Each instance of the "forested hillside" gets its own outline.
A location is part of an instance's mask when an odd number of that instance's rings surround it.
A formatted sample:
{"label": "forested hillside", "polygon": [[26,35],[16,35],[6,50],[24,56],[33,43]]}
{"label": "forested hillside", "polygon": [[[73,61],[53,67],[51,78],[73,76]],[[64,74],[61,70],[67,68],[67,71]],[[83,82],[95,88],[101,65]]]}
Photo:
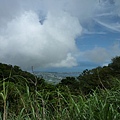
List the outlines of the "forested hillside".
{"label": "forested hillside", "polygon": [[20,67],[0,63],[0,118],[4,120],[116,120],[120,119],[120,57],[118,56],[111,60],[111,62],[108,66],[100,67],[95,68],[91,70],[85,70],[76,78],[72,77],[68,77],[62,80],[59,84],[55,85],[49,84],[45,80],[25,71],[22,71]]}

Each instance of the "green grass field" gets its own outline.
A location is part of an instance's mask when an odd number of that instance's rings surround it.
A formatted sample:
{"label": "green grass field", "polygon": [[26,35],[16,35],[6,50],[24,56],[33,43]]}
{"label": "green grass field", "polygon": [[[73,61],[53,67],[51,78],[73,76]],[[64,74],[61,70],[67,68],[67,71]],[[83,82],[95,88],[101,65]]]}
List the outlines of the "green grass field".
{"label": "green grass field", "polygon": [[[94,90],[91,94],[85,95],[81,94],[81,92],[78,93],[80,94],[74,95],[70,92],[69,88],[64,86],[63,88],[55,88],[50,90],[50,85],[48,88],[39,90],[36,89],[32,90],[28,86],[27,84],[15,84],[11,82],[6,82],[6,80],[3,80],[0,84],[2,88],[0,92],[0,104],[3,109],[1,111],[0,115],[0,119],[7,120],[119,120],[120,118],[120,86],[117,87],[110,90],[104,89],[105,90],[99,89]],[[25,78],[19,78],[21,82]],[[119,81],[118,79],[118,84],[120,84]]]}

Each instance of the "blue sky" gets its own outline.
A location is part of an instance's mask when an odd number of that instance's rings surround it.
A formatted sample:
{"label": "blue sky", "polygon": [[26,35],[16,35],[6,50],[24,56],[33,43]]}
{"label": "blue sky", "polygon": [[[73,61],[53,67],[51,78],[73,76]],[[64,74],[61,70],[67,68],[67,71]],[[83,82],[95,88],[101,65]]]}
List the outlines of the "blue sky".
{"label": "blue sky", "polygon": [[35,70],[46,71],[81,71],[85,69],[91,69],[98,66],[103,66],[109,64],[112,58],[120,55],[120,0],[63,0],[59,1],[55,0],[28,0],[24,1],[14,0],[9,1],[7,0],[0,0],[0,62],[15,65],[19,65],[22,69],[26,70],[30,70],[32,65]]}

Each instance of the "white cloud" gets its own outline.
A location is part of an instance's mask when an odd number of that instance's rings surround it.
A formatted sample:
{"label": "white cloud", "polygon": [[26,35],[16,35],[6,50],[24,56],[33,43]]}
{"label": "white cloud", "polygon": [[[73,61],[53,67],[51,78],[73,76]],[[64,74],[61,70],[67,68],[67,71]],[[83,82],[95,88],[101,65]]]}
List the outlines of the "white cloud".
{"label": "white cloud", "polygon": [[113,57],[118,56],[120,55],[120,44],[119,43],[115,43],[113,46],[109,47],[109,49],[101,47],[96,47],[91,50],[87,50],[83,52],[81,52],[80,57],[88,60],[89,61],[105,65],[106,64],[108,64]]}
{"label": "white cloud", "polygon": [[120,23],[106,23],[96,19],[94,19],[96,22],[105,27],[111,30],[118,32],[120,32]]}
{"label": "white cloud", "polygon": [[[7,23],[7,28],[0,36],[0,47],[1,49],[0,54],[2,54],[2,56],[0,59],[1,62],[5,62],[19,65],[23,68],[27,68],[31,66],[39,67],[39,66],[43,67],[47,67],[52,65],[53,67],[57,65],[54,64],[59,64],[58,68],[59,67],[63,67],[63,66],[67,67],[76,65],[77,64],[75,59],[72,54],[76,52],[77,52],[76,44],[75,43],[75,39],[81,32],[82,28],[77,18],[70,16],[68,13],[64,12],[59,13],[59,15],[55,15],[49,12],[43,25],[42,26],[39,22],[39,17],[35,12],[31,11],[26,11],[28,12],[24,12],[21,16],[17,16],[13,19]],[[66,63],[68,62],[72,64],[70,64]],[[71,54],[69,57],[69,53]]]}
{"label": "white cloud", "polygon": [[110,52],[112,57],[116,56],[120,56],[120,45],[119,41],[113,45],[110,50],[112,50]]}
{"label": "white cloud", "polygon": [[[96,3],[95,0],[88,0],[90,1],[84,0],[64,0],[59,1],[53,0],[33,0],[19,0],[14,0],[8,1],[4,0],[0,0],[0,52],[1,56],[0,58],[0,62],[5,62],[7,63],[20,65],[23,68],[27,68],[31,66],[40,67],[54,66],[61,67],[69,67],[77,65],[76,59],[76,55],[78,51],[75,41],[75,38],[82,33],[82,28],[79,22],[92,16],[94,11],[94,7]],[[40,24],[40,19],[43,19],[43,25]]]}
{"label": "white cloud", "polygon": [[91,18],[95,15],[93,15],[96,9],[96,7],[98,3],[98,1],[96,0],[64,0],[57,1],[57,0],[25,0],[9,0],[11,1],[4,0],[0,0],[0,15],[3,20],[2,21],[2,22],[13,19],[16,15],[22,14],[24,11],[28,11],[31,10],[39,14],[41,13],[46,15],[49,11],[56,13],[58,16],[59,14],[59,12],[62,11],[68,12],[71,15],[77,17],[81,21],[88,20],[86,19]]}
{"label": "white cloud", "polygon": [[72,53],[68,53],[66,59],[63,60],[59,63],[54,63],[53,65],[53,63],[49,66],[62,67],[70,67],[77,66],[77,62],[75,58],[70,54]]}
{"label": "white cloud", "polygon": [[84,56],[87,56],[85,57],[91,61],[98,63],[100,63],[106,61],[109,57],[107,50],[104,48],[99,47],[95,47],[93,50],[89,50],[84,53]]}
{"label": "white cloud", "polygon": [[107,30],[111,31],[111,30],[116,32],[120,32],[120,14],[119,16],[120,10],[120,1],[118,0],[101,0],[101,2],[98,6],[98,8],[96,8],[96,13],[93,19],[94,19],[94,21],[103,26],[106,28],[107,28]]}
{"label": "white cloud", "polygon": [[99,31],[101,32],[87,30],[88,29],[83,29],[82,32],[84,34],[90,34],[88,35],[96,34],[103,35],[107,33],[105,32]]}
{"label": "white cloud", "polygon": [[[71,67],[77,65],[76,55],[78,52],[77,46],[75,40],[77,36],[85,33],[90,34],[105,34],[102,32],[96,32],[98,31],[93,32],[83,29],[83,23],[88,23],[88,21],[91,26],[91,20],[97,17],[98,19],[102,15],[109,15],[107,11],[108,6],[104,6],[100,7],[99,0],[59,0],[61,1],[53,0],[9,0],[11,1],[4,0],[0,0],[0,62],[5,62],[7,63],[20,65],[23,68],[27,68],[32,66],[37,67],[46,67],[50,66],[57,67]],[[99,62],[107,58],[107,51],[103,48],[96,48],[92,51],[87,51],[84,55],[89,57],[89,58]],[[113,24],[110,26],[110,22],[106,23],[103,19],[103,22],[97,19],[99,24],[101,24],[106,27],[110,29],[115,30],[119,32],[119,27],[116,27],[120,24]],[[120,10],[118,6],[120,5],[119,0],[116,0],[115,6],[116,8],[113,12],[111,6],[110,9],[112,11],[112,15],[116,14]],[[103,57],[99,57],[98,53],[103,53]],[[42,25],[39,21],[42,19]],[[97,58],[93,57],[96,56]]]}

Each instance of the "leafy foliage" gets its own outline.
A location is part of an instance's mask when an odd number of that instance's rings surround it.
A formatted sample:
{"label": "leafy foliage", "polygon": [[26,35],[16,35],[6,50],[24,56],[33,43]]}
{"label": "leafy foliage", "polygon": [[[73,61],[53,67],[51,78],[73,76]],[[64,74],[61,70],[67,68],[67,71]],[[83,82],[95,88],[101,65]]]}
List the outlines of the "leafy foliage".
{"label": "leafy foliage", "polygon": [[116,120],[120,119],[120,68],[120,57],[112,58],[112,62],[108,66],[100,67],[95,68],[91,70],[84,70],[77,78],[71,77],[67,77],[60,82],[60,83],[56,85],[48,84],[45,80],[25,71],[22,71],[18,66],[14,66],[0,63],[0,118],[7,120],[89,120]]}
{"label": "leafy foliage", "polygon": [[117,80],[113,78],[115,78],[120,79],[120,57],[116,56],[118,57],[116,57],[112,59],[112,63],[111,63],[107,66],[102,67],[98,67],[91,70],[84,70],[80,75],[78,78],[80,87],[82,91],[82,92],[86,94],[91,93],[91,91],[97,89],[95,88],[104,89],[111,89],[117,85]]}

